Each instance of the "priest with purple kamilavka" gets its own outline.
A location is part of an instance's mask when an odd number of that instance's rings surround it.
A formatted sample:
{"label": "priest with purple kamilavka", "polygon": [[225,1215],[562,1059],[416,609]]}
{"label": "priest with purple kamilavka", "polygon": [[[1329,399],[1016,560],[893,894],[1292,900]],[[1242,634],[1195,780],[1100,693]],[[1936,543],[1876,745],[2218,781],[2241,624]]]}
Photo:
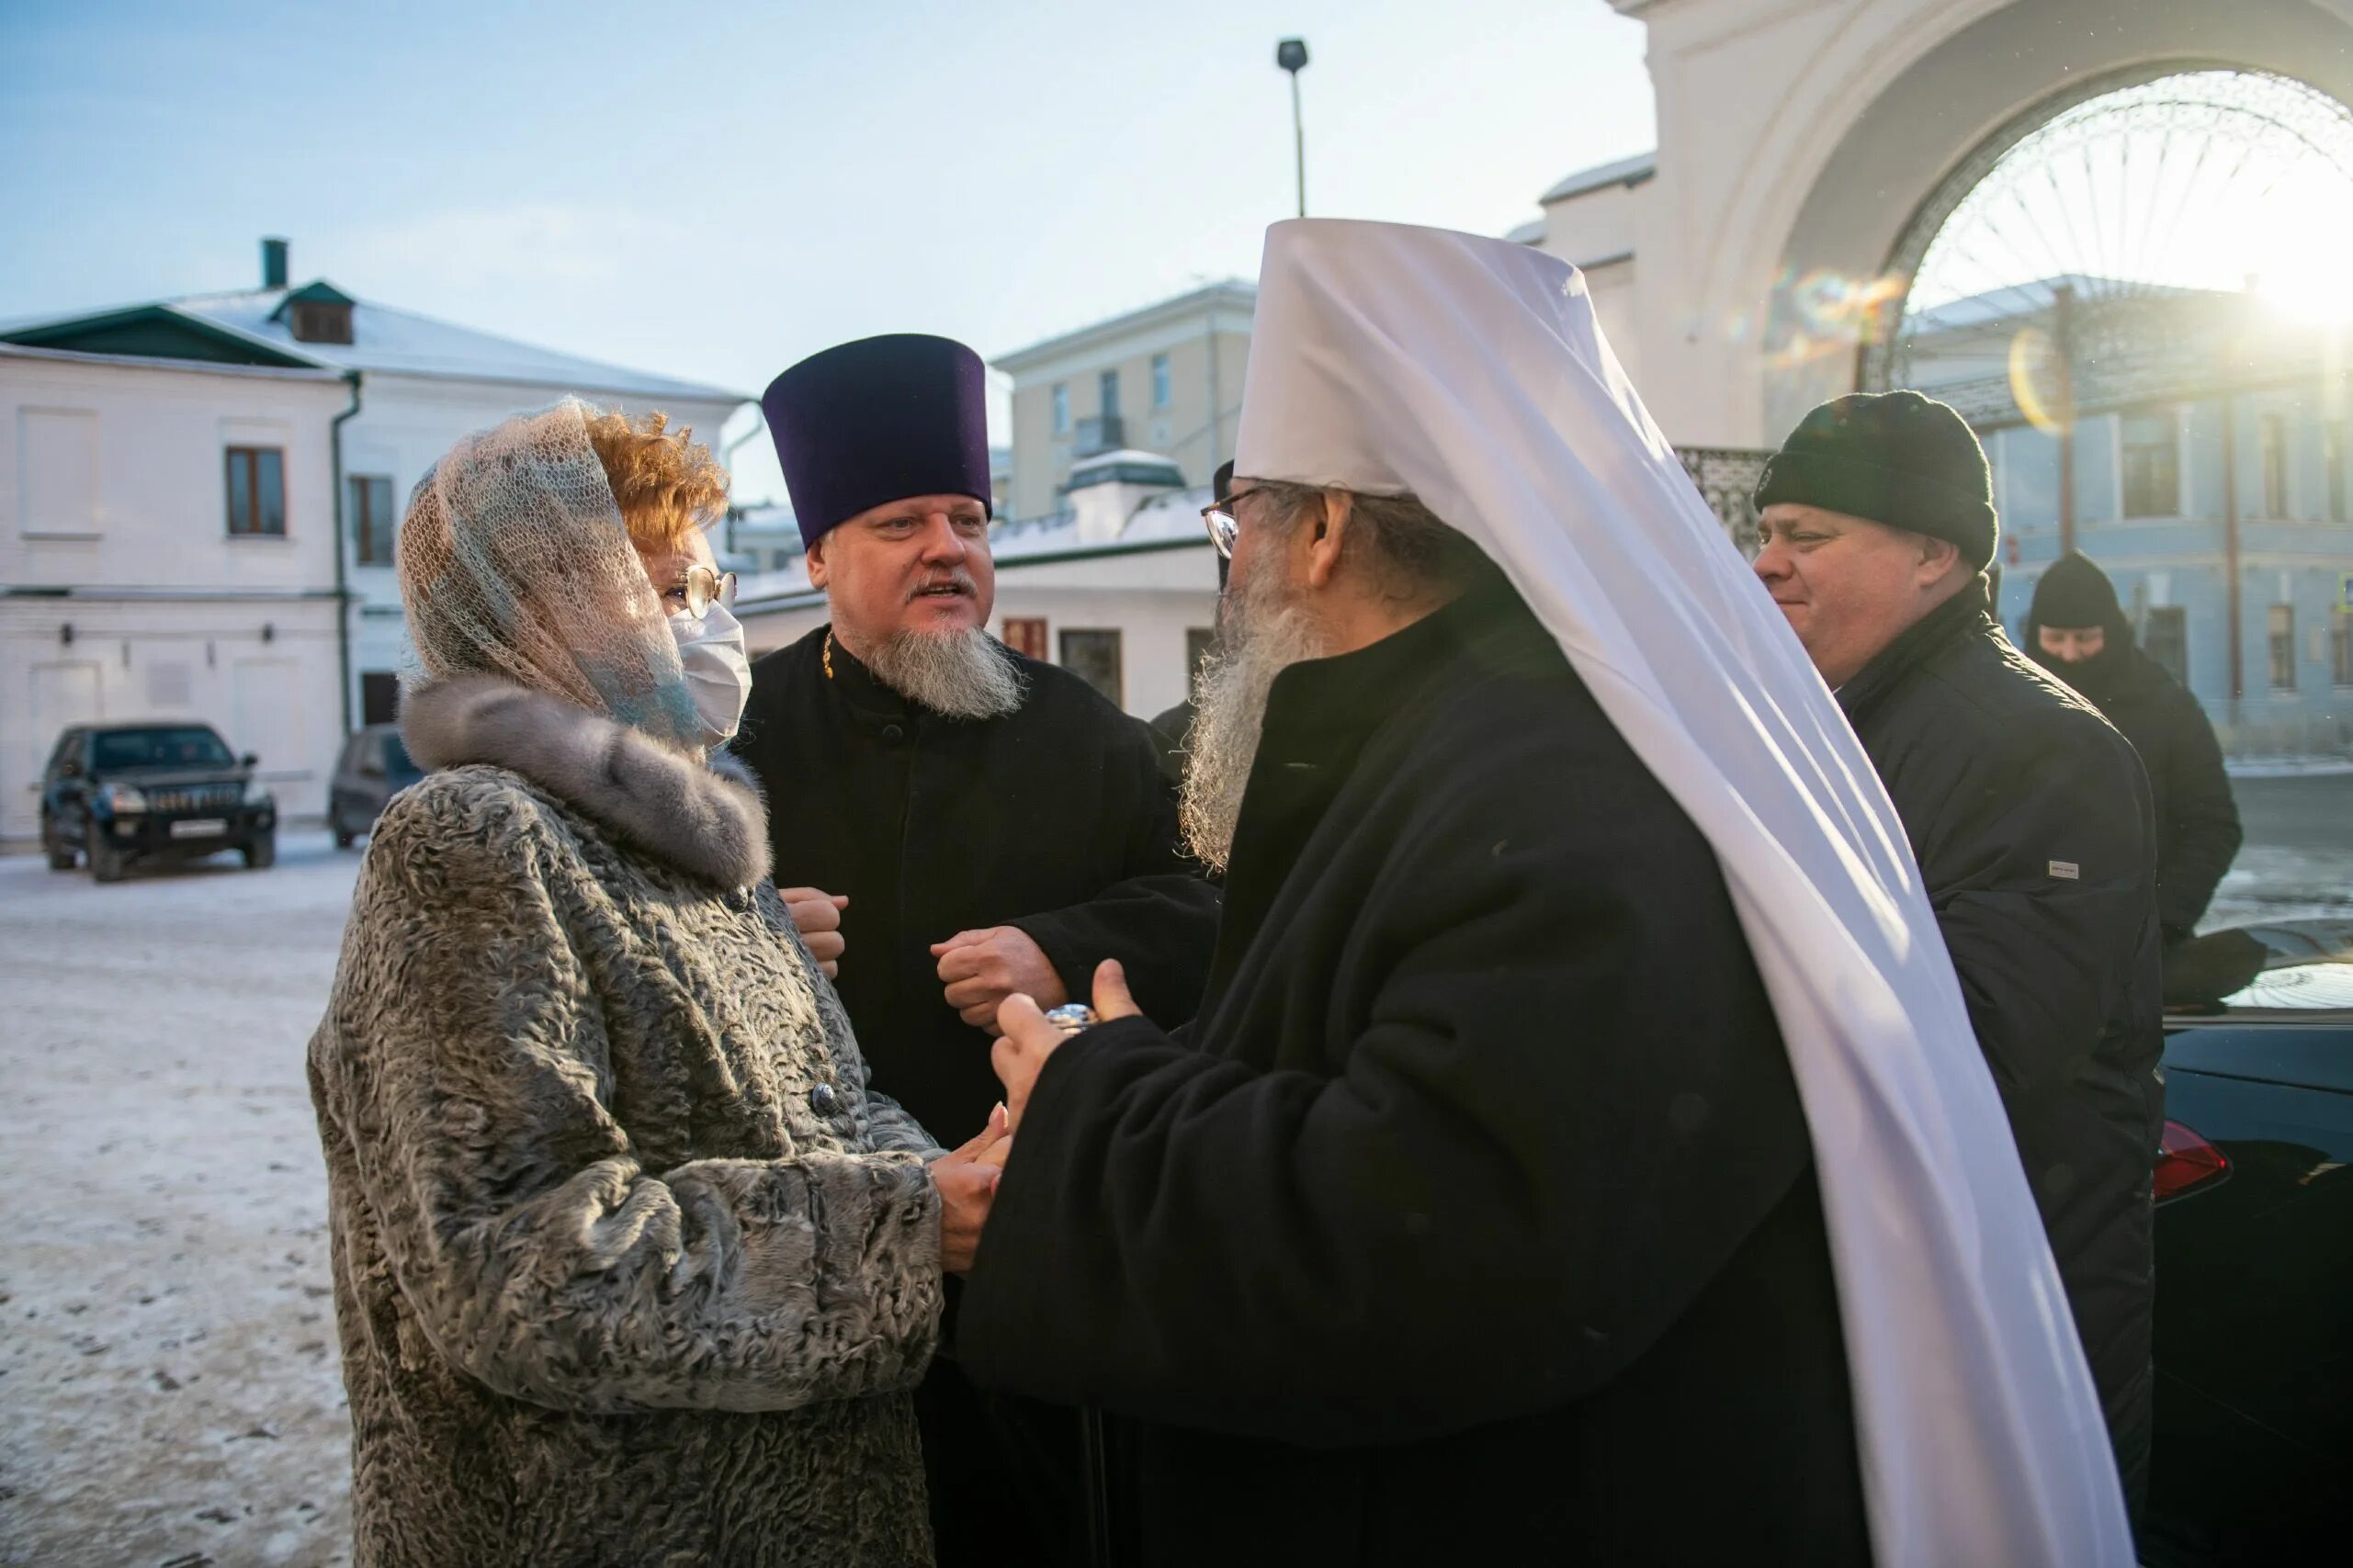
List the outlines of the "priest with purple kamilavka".
{"label": "priest with purple kamilavka", "polygon": [[[733,748],[763,781],[777,881],[841,898],[838,990],[875,1081],[950,1149],[981,1131],[1001,1094],[989,1057],[994,1015],[1007,994],[1081,999],[1097,964],[1116,958],[1160,1016],[1182,1021],[1198,1001],[1214,934],[1217,893],[1181,848],[1174,788],[1160,771],[1154,732],[1069,670],[1016,653],[990,633],[995,589],[984,367],[969,347],[934,335],[894,334],[843,344],[779,375],[763,399],[816,586],[827,595],[829,624],[754,662],[752,691]],[[953,1360],[939,1361],[916,1393],[940,1563],[1054,1561],[1074,1524],[1080,1454],[1075,1417],[978,1394]]]}

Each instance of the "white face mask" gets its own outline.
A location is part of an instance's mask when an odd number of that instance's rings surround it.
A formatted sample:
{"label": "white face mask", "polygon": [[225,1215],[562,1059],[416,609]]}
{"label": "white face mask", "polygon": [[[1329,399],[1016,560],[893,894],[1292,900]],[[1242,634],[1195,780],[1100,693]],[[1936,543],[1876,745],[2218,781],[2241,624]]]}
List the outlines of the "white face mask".
{"label": "white face mask", "polygon": [[735,734],[751,691],[752,679],[741,626],[725,606],[713,602],[699,620],[685,611],[671,615],[667,620],[677,647],[686,683],[702,726],[706,748],[721,746]]}

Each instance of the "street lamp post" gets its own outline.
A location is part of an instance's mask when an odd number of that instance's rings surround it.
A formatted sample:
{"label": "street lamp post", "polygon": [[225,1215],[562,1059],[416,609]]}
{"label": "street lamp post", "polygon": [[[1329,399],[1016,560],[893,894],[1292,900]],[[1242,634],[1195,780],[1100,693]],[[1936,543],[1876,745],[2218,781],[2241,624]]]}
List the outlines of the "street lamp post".
{"label": "street lamp post", "polygon": [[1295,130],[1295,151],[1297,187],[1297,216],[1306,217],[1304,156],[1304,137],[1298,73],[1308,63],[1309,56],[1304,39],[1291,38],[1279,41],[1275,62],[1289,74],[1294,109]]}

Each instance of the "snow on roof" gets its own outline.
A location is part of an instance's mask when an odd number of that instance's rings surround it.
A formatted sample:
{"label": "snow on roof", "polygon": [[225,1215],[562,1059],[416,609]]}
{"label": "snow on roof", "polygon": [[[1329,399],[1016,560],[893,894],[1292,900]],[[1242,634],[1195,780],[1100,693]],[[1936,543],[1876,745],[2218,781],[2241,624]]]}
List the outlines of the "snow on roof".
{"label": "snow on roof", "polygon": [[1037,557],[1090,554],[1114,554],[1131,548],[1197,542],[1207,547],[1211,542],[1202,521],[1201,509],[1215,500],[1212,491],[1206,486],[1153,496],[1137,509],[1117,538],[1096,543],[1080,542],[1076,515],[1066,513],[1004,525],[995,531],[991,539],[992,557],[1001,567]]}
{"label": "snow on roof", "polygon": [[2145,298],[2184,298],[2201,294],[2222,298],[2217,291],[2171,285],[2132,282],[2094,275],[2072,273],[2010,285],[1921,309],[1910,315],[1913,333],[1964,330],[2033,316],[2053,309],[2058,287],[2070,287],[2081,299],[2136,295]]}
{"label": "snow on roof", "polygon": [[[281,310],[289,296],[305,289],[268,288],[196,296],[153,303],[152,307],[232,334],[277,352],[320,367],[455,379],[514,382],[583,392],[735,402],[751,400],[746,393],[585,359],[364,300],[354,304],[352,344],[297,341]],[[7,331],[65,325],[78,320],[122,313],[113,310],[75,312],[6,323]]]}
{"label": "snow on roof", "polygon": [[1654,177],[1657,172],[1657,152],[1654,151],[1579,171],[1564,177],[1539,198],[1540,205],[1547,205],[1612,186],[1635,186]]}

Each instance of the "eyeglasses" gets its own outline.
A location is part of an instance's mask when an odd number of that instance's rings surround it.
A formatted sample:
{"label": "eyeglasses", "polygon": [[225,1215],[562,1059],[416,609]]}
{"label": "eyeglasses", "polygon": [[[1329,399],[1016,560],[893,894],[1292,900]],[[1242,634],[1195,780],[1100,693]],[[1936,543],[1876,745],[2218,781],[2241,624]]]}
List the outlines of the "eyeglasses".
{"label": "eyeglasses", "polygon": [[1254,489],[1231,493],[1222,501],[1201,509],[1205,526],[1216,548],[1222,558],[1231,559],[1239,532],[1239,521],[1234,508],[1242,498],[1258,491]]}
{"label": "eyeglasses", "polygon": [[688,612],[697,619],[705,615],[714,603],[730,608],[736,597],[737,579],[733,572],[719,572],[709,567],[697,564],[689,568],[681,582],[672,590],[673,594],[682,595]]}

